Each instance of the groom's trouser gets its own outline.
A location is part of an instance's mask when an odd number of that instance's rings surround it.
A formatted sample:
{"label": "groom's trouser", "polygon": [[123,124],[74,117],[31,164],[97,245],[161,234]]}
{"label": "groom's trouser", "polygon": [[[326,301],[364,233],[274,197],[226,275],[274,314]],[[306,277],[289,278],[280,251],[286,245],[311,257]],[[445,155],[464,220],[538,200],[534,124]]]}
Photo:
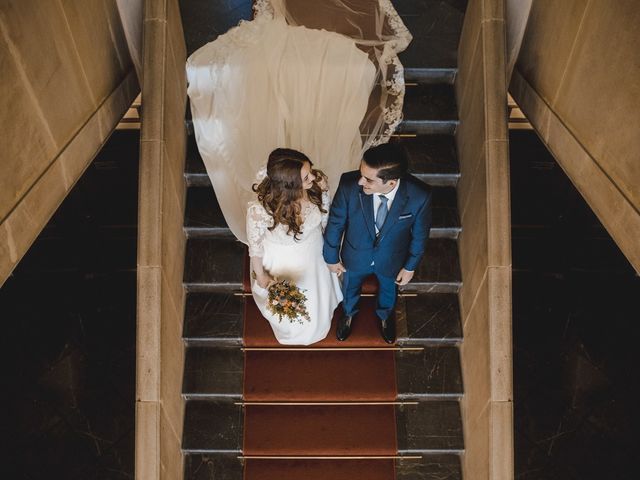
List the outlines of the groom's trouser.
{"label": "groom's trouser", "polygon": [[358,305],[360,298],[362,285],[365,278],[373,273],[377,277],[379,284],[379,289],[377,299],[376,313],[379,318],[385,320],[392,314],[395,306],[397,295],[397,286],[395,282],[395,278],[381,275],[372,268],[362,272],[358,272],[347,270],[343,275],[342,292],[343,290],[343,307],[345,315],[354,316],[358,311]]}

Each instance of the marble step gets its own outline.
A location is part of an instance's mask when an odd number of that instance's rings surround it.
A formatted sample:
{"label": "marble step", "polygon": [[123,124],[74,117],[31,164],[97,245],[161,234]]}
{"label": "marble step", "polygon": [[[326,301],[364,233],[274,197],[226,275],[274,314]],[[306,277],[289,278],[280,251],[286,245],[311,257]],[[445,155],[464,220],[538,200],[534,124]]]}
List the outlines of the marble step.
{"label": "marble step", "polygon": [[404,134],[427,135],[454,135],[458,124],[457,111],[454,86],[450,84],[420,84],[415,86],[406,88],[403,110],[403,119],[398,128],[397,133]]}
{"label": "marble step", "polygon": [[454,135],[418,135],[420,136],[400,138],[396,140],[403,145],[409,155],[409,170],[424,181],[433,186],[456,186],[460,175],[455,139]]}
{"label": "marble step", "polygon": [[[295,354],[296,361],[304,364],[305,375],[294,369],[295,374],[285,373],[289,375],[285,381],[276,370],[272,374],[274,383],[280,385],[285,384],[294,391],[307,391],[306,372],[338,368],[329,378],[340,378],[349,385],[348,398],[369,398],[372,387],[376,392],[376,381],[359,381],[358,374],[335,366],[363,362],[374,365],[380,352],[364,351],[324,351],[320,348],[307,352],[277,351],[244,352],[238,347],[213,347],[189,346],[186,351],[183,387],[183,397],[188,400],[199,399],[222,400],[230,398],[240,401],[243,397],[243,374],[246,355],[252,355],[251,363],[285,364]],[[407,350],[394,352],[397,386],[397,400],[435,400],[458,399],[463,393],[459,353],[457,347],[428,347],[421,350]],[[296,397],[296,401],[314,401],[318,398],[346,401],[343,395],[331,396],[336,386],[329,382],[300,397]],[[281,397],[275,392],[275,397],[289,399],[289,393],[282,393]]]}
{"label": "marble step", "polygon": [[[460,454],[464,452],[460,406],[457,400],[411,402],[394,406],[395,410],[398,451],[399,455],[452,454]],[[182,449],[184,453],[219,454],[231,454],[242,455],[244,412],[245,407],[232,400],[199,400],[186,401]],[[262,405],[261,409],[277,408],[291,422],[296,422],[296,417],[307,414],[309,406],[304,405],[276,406]],[[331,419],[333,410],[342,407],[328,404],[313,407],[321,415]],[[363,408],[355,405],[351,408]]]}
{"label": "marble step", "polygon": [[391,0],[403,21],[411,33],[413,38],[407,49],[398,56],[406,69],[427,67],[434,68],[455,68],[457,64],[458,47],[466,6],[468,0]]}
{"label": "marble step", "polygon": [[405,67],[404,74],[405,83],[410,84],[454,84],[457,73],[457,68],[439,68],[417,67]]}
{"label": "marble step", "polygon": [[[210,187],[189,187],[187,194],[184,228],[189,237],[231,236],[230,232],[219,205],[214,190]],[[433,224],[430,234],[431,238],[457,238],[460,231],[457,207],[457,197],[455,187],[435,187],[432,189],[433,201],[432,206]]]}
{"label": "marble step", "polygon": [[[395,460],[395,479],[400,480],[462,480],[460,456],[456,454],[435,454],[423,454],[418,458]],[[209,480],[213,479],[234,480],[243,480],[244,476],[244,468],[247,462],[258,462],[262,460],[244,460],[233,454],[215,453],[211,454],[203,453],[187,453],[185,457],[185,465],[184,476],[185,480]],[[269,459],[268,462],[283,462],[285,466],[291,469],[295,467],[291,460],[277,460]],[[283,476],[281,480],[300,480],[300,476],[292,472],[291,476]],[[325,460],[318,460],[320,467]],[[349,461],[361,462],[364,460],[344,460]]]}
{"label": "marble step", "polygon": [[[184,281],[187,291],[240,291],[241,287],[246,246],[232,238],[217,238],[189,238],[187,242],[185,265]],[[427,249],[411,283],[401,289],[402,292],[411,293],[427,292],[444,293],[457,293],[461,285],[461,277],[457,241],[446,238],[431,238],[427,244]]]}
{"label": "marble step", "polygon": [[[458,295],[451,293],[430,293],[413,296],[399,296],[396,309],[398,345],[420,346],[458,345],[462,340]],[[232,293],[208,292],[189,292],[186,297],[185,318],[183,334],[186,345],[219,346],[242,345],[244,298]]]}
{"label": "marble step", "polygon": [[457,110],[454,86],[450,84],[420,84],[406,87],[403,110],[404,122],[411,121],[429,121],[433,122],[450,121],[457,121]]}
{"label": "marble step", "polygon": [[[455,143],[455,138],[451,135],[421,135],[414,137],[404,137],[396,140],[407,148],[410,164],[410,171],[427,184],[434,186],[455,186],[460,176]],[[187,140],[187,156],[185,178],[188,186],[210,186],[211,184],[198,150],[194,136],[190,135]]]}

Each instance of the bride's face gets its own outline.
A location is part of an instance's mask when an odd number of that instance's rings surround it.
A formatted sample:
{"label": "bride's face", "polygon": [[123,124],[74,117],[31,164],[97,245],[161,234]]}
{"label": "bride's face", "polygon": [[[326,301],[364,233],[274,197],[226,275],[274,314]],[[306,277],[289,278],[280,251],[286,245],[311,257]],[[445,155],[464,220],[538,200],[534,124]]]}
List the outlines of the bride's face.
{"label": "bride's face", "polygon": [[304,162],[301,171],[302,187],[305,191],[311,188],[316,178],[313,174],[311,170],[311,164],[308,162]]}

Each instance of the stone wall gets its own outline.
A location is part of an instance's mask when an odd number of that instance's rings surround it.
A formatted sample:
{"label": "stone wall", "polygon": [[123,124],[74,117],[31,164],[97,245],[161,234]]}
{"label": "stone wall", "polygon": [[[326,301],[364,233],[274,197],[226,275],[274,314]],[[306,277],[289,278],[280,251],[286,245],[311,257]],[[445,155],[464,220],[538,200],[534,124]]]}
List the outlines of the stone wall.
{"label": "stone wall", "polygon": [[0,142],[0,285],[5,281],[80,176],[102,146],[138,92],[138,83],[116,3],[111,0],[70,0],[66,1],[8,0],[0,4],[0,124]]}
{"label": "stone wall", "polygon": [[459,244],[463,283],[460,298],[464,337],[461,354],[465,393],[462,406],[465,435],[465,454],[463,464],[465,478],[501,480],[513,478],[513,435],[511,313],[511,267],[509,177],[507,115],[505,11],[503,0],[469,0],[459,47],[458,72],[456,88],[460,122],[456,137],[461,173],[458,196],[462,227]]}
{"label": "stone wall", "polygon": [[637,271],[640,271],[640,137],[640,111],[637,107],[640,94],[640,34],[637,26],[640,22],[640,6],[636,0],[621,0],[614,2],[579,0],[535,0],[532,6],[520,53],[510,85],[512,95],[549,149]]}
{"label": "stone wall", "polygon": [[137,480],[180,479],[183,474],[181,443],[184,408],[181,392],[184,352],[182,340],[182,325],[184,305],[183,276],[185,240],[183,221],[185,200],[184,165],[186,154],[186,133],[184,119],[186,102],[185,43],[177,0],[146,0],[144,16],[144,32],[141,143],[139,202],[137,347],[136,426],[136,476]]}

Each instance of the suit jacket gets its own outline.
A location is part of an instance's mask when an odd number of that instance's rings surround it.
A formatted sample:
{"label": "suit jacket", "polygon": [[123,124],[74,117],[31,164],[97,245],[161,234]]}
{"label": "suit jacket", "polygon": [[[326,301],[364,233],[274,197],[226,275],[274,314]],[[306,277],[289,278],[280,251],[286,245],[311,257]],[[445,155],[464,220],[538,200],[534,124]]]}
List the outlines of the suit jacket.
{"label": "suit jacket", "polygon": [[373,195],[366,195],[358,184],[360,176],[359,170],[343,174],[331,206],[330,214],[324,236],[323,256],[327,263],[332,264],[342,261],[347,270],[363,271],[370,270],[372,262],[375,262],[375,271],[384,276],[395,277],[402,268],[415,272],[424,253],[431,225],[431,190],[427,185],[409,174],[401,178],[399,187],[381,231],[376,235],[374,220]]}

